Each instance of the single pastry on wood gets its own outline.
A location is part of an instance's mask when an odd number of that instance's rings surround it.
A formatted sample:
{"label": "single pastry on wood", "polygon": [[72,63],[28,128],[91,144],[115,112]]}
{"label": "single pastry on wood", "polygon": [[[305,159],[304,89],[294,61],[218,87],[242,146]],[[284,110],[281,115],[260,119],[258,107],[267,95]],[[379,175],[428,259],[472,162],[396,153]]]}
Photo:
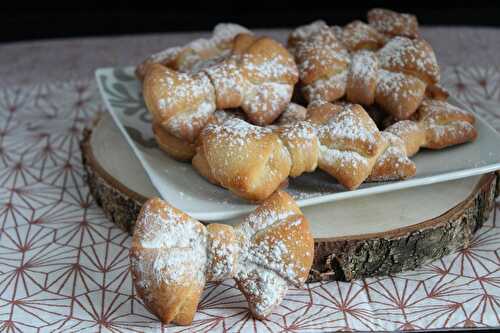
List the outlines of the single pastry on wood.
{"label": "single pastry on wood", "polygon": [[173,323],[181,325],[190,325],[193,319],[204,287],[207,282],[234,278],[239,288],[247,299],[252,314],[258,319],[265,319],[282,300],[290,284],[299,287],[306,281],[314,256],[314,241],[311,234],[309,223],[291,197],[284,192],[278,190],[236,227],[220,224],[211,224],[206,226],[158,198],[149,199],[143,206],[136,222],[130,252],[132,277],[138,294],[143,300],[145,305],[165,323]]}

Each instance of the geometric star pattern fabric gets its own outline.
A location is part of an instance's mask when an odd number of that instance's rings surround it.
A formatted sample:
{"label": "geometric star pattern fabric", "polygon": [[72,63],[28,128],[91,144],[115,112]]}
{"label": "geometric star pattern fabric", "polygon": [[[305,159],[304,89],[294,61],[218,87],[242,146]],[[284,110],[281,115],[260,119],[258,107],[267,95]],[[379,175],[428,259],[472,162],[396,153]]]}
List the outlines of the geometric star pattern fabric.
{"label": "geometric star pattern fabric", "polygon": [[[128,255],[130,236],[107,220],[94,201],[85,182],[79,147],[83,128],[90,126],[95,115],[104,110],[94,81],[73,81],[57,83],[19,86],[0,90],[0,332],[102,331],[125,332],[131,331],[208,332],[231,331],[248,332],[361,330],[372,331],[483,327],[500,326],[500,200],[489,220],[477,233],[468,247],[416,270],[383,277],[346,282],[324,282],[307,284],[304,289],[291,289],[280,306],[264,321],[256,321],[249,315],[246,302],[232,280],[208,284],[203,294],[196,316],[191,327],[163,326],[144,306],[136,296],[131,280]],[[468,67],[447,67],[443,72],[443,84],[450,92],[500,131],[500,71],[494,68]]]}

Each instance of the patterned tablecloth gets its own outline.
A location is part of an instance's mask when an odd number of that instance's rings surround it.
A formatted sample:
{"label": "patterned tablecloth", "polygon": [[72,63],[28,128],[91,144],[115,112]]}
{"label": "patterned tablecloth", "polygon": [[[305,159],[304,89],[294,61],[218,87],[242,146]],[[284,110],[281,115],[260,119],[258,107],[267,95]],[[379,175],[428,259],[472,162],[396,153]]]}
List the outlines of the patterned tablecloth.
{"label": "patterned tablecloth", "polygon": [[[135,297],[128,268],[130,237],[107,220],[92,198],[84,181],[79,146],[82,130],[103,107],[94,82],[88,73],[77,80],[66,80],[77,72],[61,72],[61,81],[44,82],[42,74],[52,72],[44,67],[29,73],[20,64],[24,55],[35,63],[51,62],[56,72],[59,59],[42,52],[47,46],[41,43],[38,52],[26,54],[26,44],[17,45],[17,58],[13,56],[15,46],[0,46],[0,73],[11,75],[1,77],[0,102],[0,331],[15,332],[46,331],[162,331],[292,331],[379,330],[500,326],[500,216],[500,200],[486,225],[478,231],[470,247],[413,271],[391,276],[361,280],[350,283],[338,282],[311,283],[301,290],[291,289],[280,307],[265,321],[255,321],[248,315],[246,302],[231,280],[207,286],[192,327],[164,327],[143,306],[140,300]],[[456,96],[500,130],[500,70],[483,62],[483,66],[443,67],[443,83]],[[85,62],[84,55],[72,60],[79,66]]]}

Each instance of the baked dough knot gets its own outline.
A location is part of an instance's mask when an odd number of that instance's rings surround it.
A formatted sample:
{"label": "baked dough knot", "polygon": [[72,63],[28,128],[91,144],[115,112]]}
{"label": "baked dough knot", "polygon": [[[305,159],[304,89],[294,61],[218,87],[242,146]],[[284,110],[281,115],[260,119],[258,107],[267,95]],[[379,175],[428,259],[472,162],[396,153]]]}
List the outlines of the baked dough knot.
{"label": "baked dough knot", "polygon": [[296,177],[305,172],[311,172],[316,169],[319,151],[319,144],[314,127],[305,121],[277,126],[259,127],[250,124],[238,118],[230,118],[222,122],[212,122],[202,131],[196,153],[192,161],[193,167],[203,176],[213,183],[225,187],[237,195],[251,201],[258,202],[267,198],[278,188],[287,182],[289,176]]}
{"label": "baked dough knot", "polygon": [[320,169],[324,170],[335,178],[343,185],[350,189],[355,189],[369,177],[377,160],[390,144],[379,130],[368,114],[360,105],[347,103],[339,104],[333,104],[325,102],[316,102],[311,104],[308,110],[308,120],[316,127],[320,145],[320,149],[318,165]]}
{"label": "baked dough knot", "polygon": [[181,325],[189,325],[193,320],[205,283],[233,278],[248,301],[251,312],[257,319],[262,319],[271,313],[274,307],[279,304],[286,293],[289,285],[300,286],[305,282],[312,264],[314,248],[314,242],[310,232],[309,223],[291,197],[284,192],[278,191],[245,218],[241,224],[234,226],[219,224],[210,224],[206,226],[158,198],[152,198],[143,205],[135,226],[130,253],[132,275],[138,294],[143,300],[145,305],[165,323],[172,322]]}
{"label": "baked dough knot", "polygon": [[148,66],[143,83],[144,100],[155,121],[166,129],[171,135],[193,143],[216,109],[241,108],[246,114],[249,121],[258,125],[270,124],[282,113],[290,101],[295,83],[298,81],[298,71],[292,56],[281,44],[267,37],[258,38],[248,34],[239,34],[234,38],[232,55],[217,63],[196,73],[183,73],[159,64],[152,64]]}
{"label": "baked dough knot", "polygon": [[[408,20],[407,16],[395,12],[380,14],[380,10],[370,11],[370,24],[355,20],[344,27],[330,27],[321,20],[298,28],[288,38],[288,47],[294,55],[298,65],[302,93],[309,102],[316,100],[334,101],[345,96],[347,101],[361,104],[366,106],[376,104],[383,110],[400,119],[408,119],[417,109],[425,95],[426,88],[438,84],[440,77],[439,67],[432,46],[415,34],[400,28],[399,23]],[[398,23],[387,23],[392,29],[386,27],[378,20],[385,15],[402,18],[391,20]]]}
{"label": "baked dough knot", "polygon": [[425,97],[418,109],[412,116],[410,120],[403,120],[399,121],[392,119],[393,123],[381,132],[390,143],[388,147],[376,162],[368,181],[384,181],[398,179],[403,179],[416,175],[416,165],[408,158],[415,155],[421,148],[434,149],[440,149],[476,140],[478,134],[474,126],[475,120],[474,115],[447,102],[444,98],[445,92],[441,90],[434,90],[430,97]]}

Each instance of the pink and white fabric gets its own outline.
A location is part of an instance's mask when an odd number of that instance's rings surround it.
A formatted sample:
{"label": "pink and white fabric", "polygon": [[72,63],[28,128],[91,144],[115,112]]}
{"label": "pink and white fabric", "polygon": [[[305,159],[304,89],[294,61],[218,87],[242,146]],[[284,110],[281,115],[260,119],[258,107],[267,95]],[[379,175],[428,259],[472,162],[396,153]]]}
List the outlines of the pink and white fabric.
{"label": "pink and white fabric", "polygon": [[[106,219],[100,208],[94,202],[84,180],[79,148],[82,130],[98,112],[104,111],[93,80],[89,79],[37,84],[27,83],[0,89],[0,331],[10,332],[99,331],[122,332],[130,331],[209,332],[233,331],[246,332],[363,330],[370,331],[487,327],[500,326],[500,200],[486,225],[478,231],[469,247],[413,271],[390,276],[356,281],[313,283],[300,290],[292,289],[280,307],[265,321],[256,321],[249,315],[244,298],[231,281],[207,285],[193,325],[189,327],[162,326],[156,318],[146,310],[134,293],[128,266],[129,236]],[[500,69],[491,67],[446,67],[443,72],[443,83],[454,95],[500,130]]]}

